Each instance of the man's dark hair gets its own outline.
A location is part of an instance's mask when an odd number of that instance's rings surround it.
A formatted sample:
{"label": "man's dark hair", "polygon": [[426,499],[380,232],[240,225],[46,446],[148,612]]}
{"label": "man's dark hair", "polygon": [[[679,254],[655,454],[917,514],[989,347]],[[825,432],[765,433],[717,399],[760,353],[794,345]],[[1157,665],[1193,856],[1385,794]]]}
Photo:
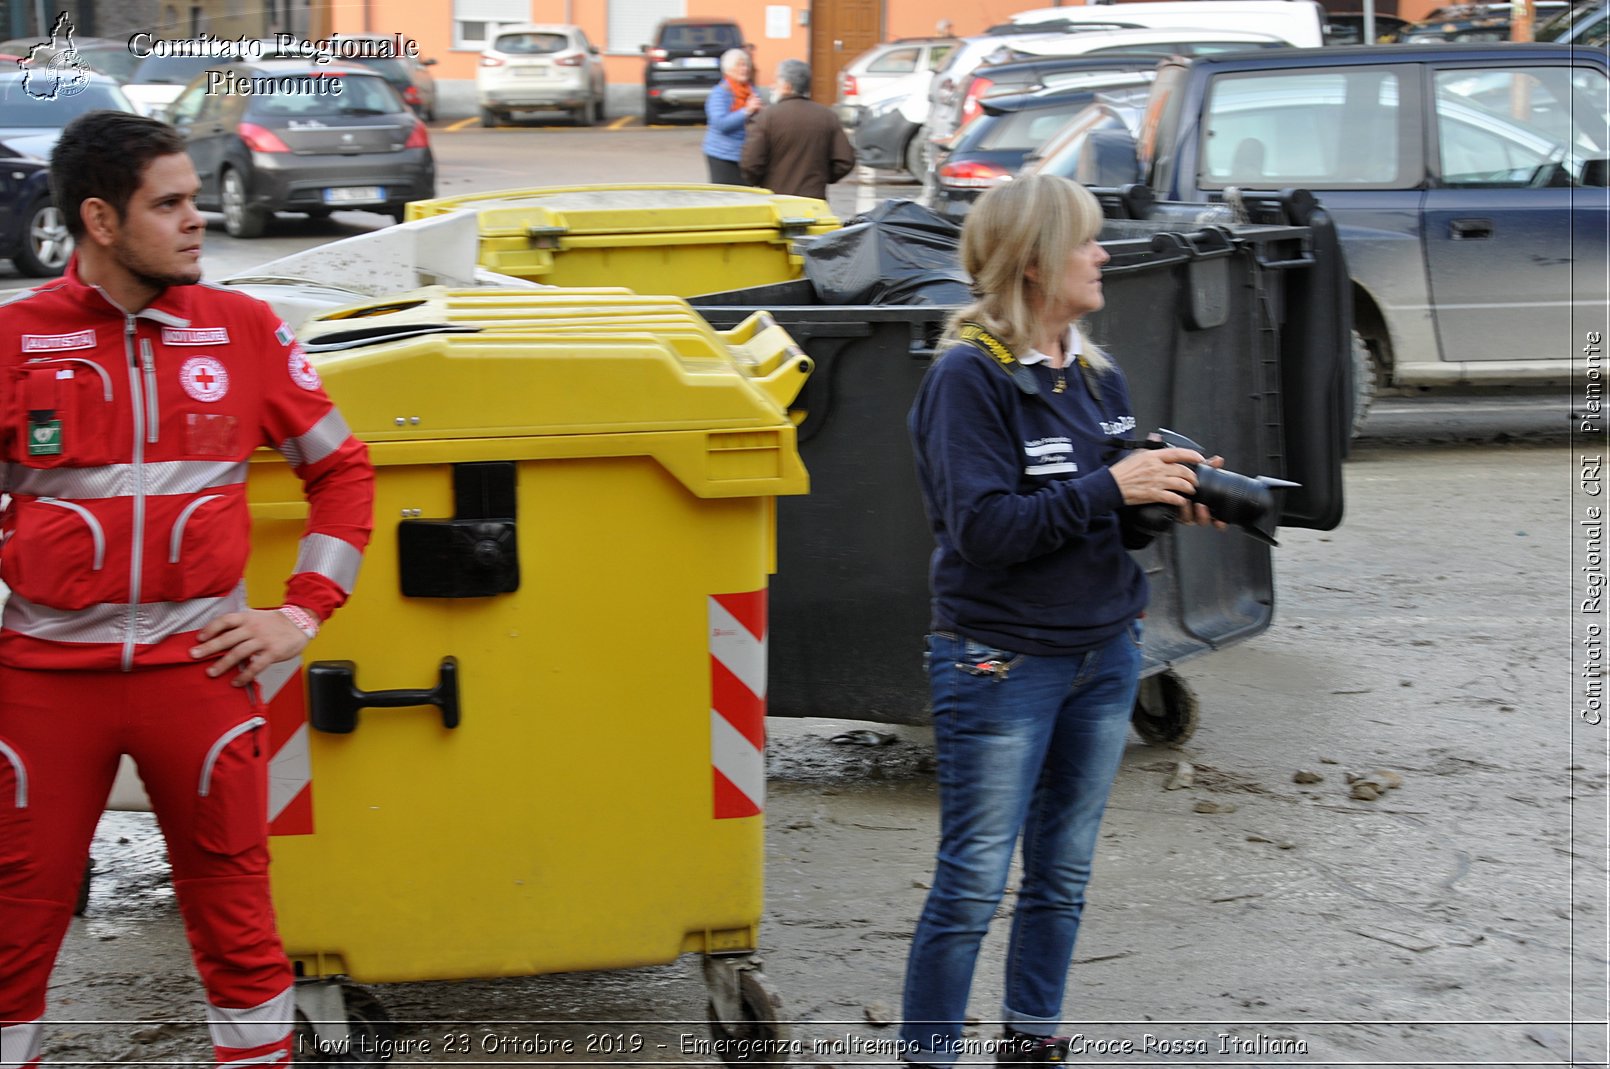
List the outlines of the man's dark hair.
{"label": "man's dark hair", "polygon": [[51,154],[51,188],[56,205],[65,215],[68,229],[76,240],[83,240],[85,228],[81,216],[81,205],[86,199],[99,198],[108,202],[122,221],[132,195],[141,183],[145,169],[154,158],[186,151],[183,138],[174,128],[159,120],[126,112],[99,109],[79,116],[65,127]]}

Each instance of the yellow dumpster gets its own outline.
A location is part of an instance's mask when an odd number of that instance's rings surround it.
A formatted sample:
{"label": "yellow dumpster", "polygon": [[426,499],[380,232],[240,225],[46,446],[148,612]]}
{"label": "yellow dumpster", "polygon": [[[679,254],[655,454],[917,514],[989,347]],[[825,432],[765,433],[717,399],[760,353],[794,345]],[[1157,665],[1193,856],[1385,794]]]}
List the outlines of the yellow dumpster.
{"label": "yellow dumpster", "polygon": [[802,260],[792,247],[797,240],[830,232],[841,225],[825,201],[732,186],[639,184],[539,188],[464,195],[409,203],[408,219],[461,211],[476,212],[480,230],[480,265],[510,276],[564,287],[621,286],[640,293],[688,296],[792,280],[802,275]]}
{"label": "yellow dumpster", "polygon": [[[779,1035],[777,1000],[750,963],[762,908],[766,591],[775,563],[775,497],[808,490],[786,409],[811,363],[765,316],[718,335],[676,299],[642,298],[666,319],[681,306],[688,322],[550,324],[466,333],[449,329],[358,335],[317,324],[303,340],[325,384],[377,465],[376,532],[353,596],[307,649],[302,665],[269,679],[272,880],[281,933],[300,977],[379,982],[515,976],[660,964],[688,951],[706,955],[717,1037]],[[293,565],[306,508],[289,467],[264,453],[251,466],[252,590],[272,590]],[[307,1016],[340,1003],[340,986],[299,999]],[[348,1020],[373,1021],[373,1001],[353,988]]]}

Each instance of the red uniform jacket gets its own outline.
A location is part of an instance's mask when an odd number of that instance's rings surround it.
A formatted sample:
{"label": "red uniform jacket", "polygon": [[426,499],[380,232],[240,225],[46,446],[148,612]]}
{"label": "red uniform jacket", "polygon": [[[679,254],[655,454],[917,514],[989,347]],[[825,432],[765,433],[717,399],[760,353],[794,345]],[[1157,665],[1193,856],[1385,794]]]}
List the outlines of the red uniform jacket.
{"label": "red uniform jacket", "polygon": [[195,631],[219,614],[247,607],[243,578],[251,530],[245,491],[247,458],[261,444],[281,451],[304,483],[311,513],[284,599],[325,619],[350,594],[372,526],[373,472],[364,444],[354,439],[289,330],[268,306],[249,296],[204,284],[171,286],[144,310],[130,315],[78,278],[76,258],[64,276],[0,307],[0,488],[12,497],[0,523],[0,577],[12,589],[0,626],[0,663],[21,667],[101,668],[188,662]]}

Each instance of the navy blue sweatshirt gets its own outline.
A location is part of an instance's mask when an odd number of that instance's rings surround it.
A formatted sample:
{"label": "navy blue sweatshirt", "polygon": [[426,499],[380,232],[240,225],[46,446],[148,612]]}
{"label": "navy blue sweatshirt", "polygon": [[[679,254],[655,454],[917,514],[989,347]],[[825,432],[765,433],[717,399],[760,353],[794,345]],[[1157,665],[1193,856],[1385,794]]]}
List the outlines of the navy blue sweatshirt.
{"label": "navy blue sweatshirt", "polygon": [[938,543],[931,561],[932,626],[1011,651],[1064,656],[1104,644],[1140,614],[1149,596],[1146,576],[1124,547],[1118,513],[1123,498],[1107,467],[1121,456],[1111,439],[1132,437],[1135,423],[1126,385],[1119,370],[1082,370],[1069,362],[1064,393],[1052,392],[1058,372],[1043,363],[1028,366],[1040,385],[1039,395],[1027,395],[999,364],[971,344],[947,348],[925,376],[908,419],[925,507]]}

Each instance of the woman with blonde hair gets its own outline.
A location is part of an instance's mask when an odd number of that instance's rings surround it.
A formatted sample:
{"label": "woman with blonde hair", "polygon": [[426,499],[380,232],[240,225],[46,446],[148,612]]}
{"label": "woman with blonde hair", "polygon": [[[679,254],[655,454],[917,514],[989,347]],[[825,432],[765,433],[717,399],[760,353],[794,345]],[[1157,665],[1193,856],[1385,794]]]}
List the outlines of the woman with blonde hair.
{"label": "woman with blonde hair", "polygon": [[1128,449],[1136,423],[1123,374],[1084,334],[1080,320],[1103,306],[1100,206],[1086,189],[1056,175],[1029,175],[989,190],[967,215],[960,252],[977,297],[948,324],[947,345],[926,376],[909,417],[921,488],[937,544],[931,563],[932,622],[927,655],[938,762],[942,826],[935,875],[912,941],[905,982],[902,1038],[908,1062],[945,1066],[957,1059],[977,952],[1005,889],[1014,846],[1022,838],[1023,869],[1006,960],[1001,1039],[991,1042],[1002,1065],[1064,1061],[1068,1041],[1055,1038],[1102,812],[1122,754],[1141,669],[1141,617],[1148,595],[1146,576],[1127,551],[1150,540],[1127,522],[1132,507],[1157,502],[1180,507],[1184,522],[1207,522],[1206,510],[1190,503],[1201,455],[1188,449]]}
{"label": "woman with blonde hair", "polygon": [[752,84],[753,68],[749,53],[740,47],[724,52],[720,60],[723,77],[706,100],[707,131],[702,143],[712,184],[746,185],[739,164],[747,131],[747,122],[763,105]]}

